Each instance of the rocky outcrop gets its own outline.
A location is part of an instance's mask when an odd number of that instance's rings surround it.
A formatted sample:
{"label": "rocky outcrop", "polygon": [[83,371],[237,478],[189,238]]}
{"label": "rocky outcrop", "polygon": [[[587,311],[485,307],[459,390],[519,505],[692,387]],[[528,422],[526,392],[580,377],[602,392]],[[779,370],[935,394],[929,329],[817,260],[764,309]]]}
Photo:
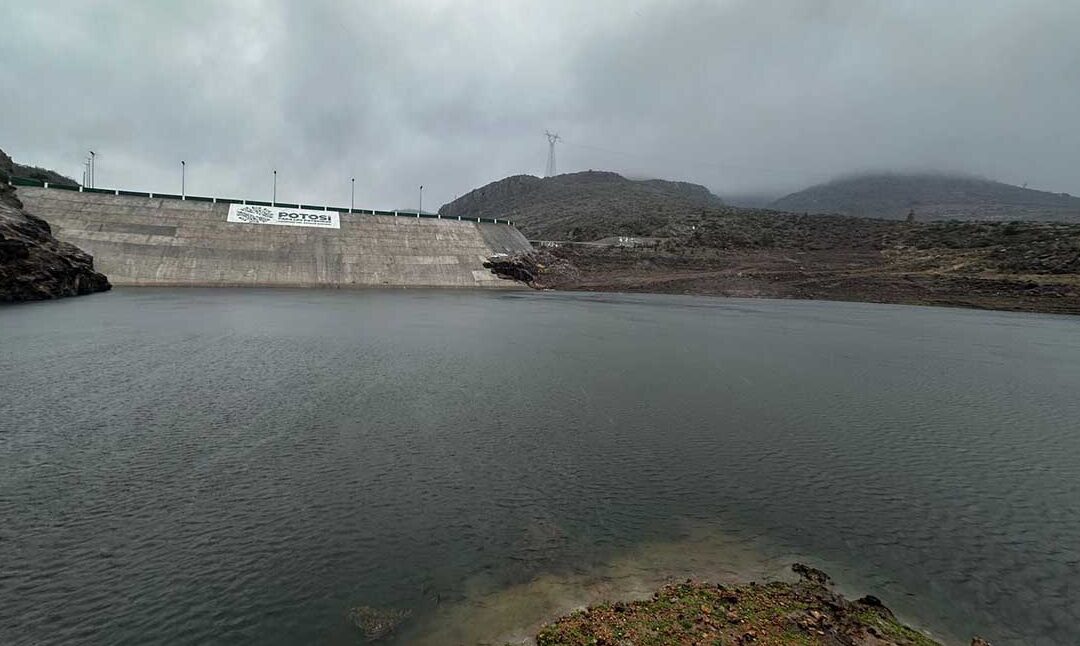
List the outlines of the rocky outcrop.
{"label": "rocky outcrop", "polygon": [[94,270],[92,257],[75,246],[56,240],[48,223],[24,211],[7,179],[13,168],[12,160],[0,151],[0,302],[11,302],[48,299],[93,293],[110,289],[110,283],[104,275]]}
{"label": "rocky outcrop", "polygon": [[[879,599],[869,595],[852,602],[832,590],[828,574],[797,563],[793,568],[800,578],[796,583],[777,582],[730,587],[690,581],[665,586],[647,600],[601,604],[562,618],[543,628],[536,637],[537,646],[581,646],[601,644],[661,643],[675,645],[720,644],[797,644],[807,646],[940,646],[938,642],[921,632],[903,625]],[[988,642],[976,637],[971,646],[989,646]]]}
{"label": "rocky outcrop", "polygon": [[501,278],[517,281],[537,289],[545,289],[567,284],[580,278],[578,270],[568,261],[541,250],[517,254],[500,254],[492,257],[482,265]]}

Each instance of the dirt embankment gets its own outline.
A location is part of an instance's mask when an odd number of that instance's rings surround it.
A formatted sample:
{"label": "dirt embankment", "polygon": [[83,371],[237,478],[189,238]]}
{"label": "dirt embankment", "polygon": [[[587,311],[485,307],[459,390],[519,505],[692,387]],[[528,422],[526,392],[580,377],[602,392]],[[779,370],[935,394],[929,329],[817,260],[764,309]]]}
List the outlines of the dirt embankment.
{"label": "dirt embankment", "polygon": [[840,216],[810,216],[761,211],[711,217],[657,243],[636,247],[572,245],[541,249],[528,257],[494,259],[493,271],[547,289],[671,293],[748,297],[812,299],[951,306],[1037,312],[1080,314],[1080,225],[1038,222],[1026,223],[962,222],[911,223]]}
{"label": "dirt embankment", "polygon": [[93,258],[82,250],[54,238],[48,223],[24,211],[8,182],[13,166],[10,159],[0,150],[0,302],[39,300],[86,294],[110,289],[110,284],[105,276],[93,269]]}
{"label": "dirt embankment", "polygon": [[[537,636],[537,646],[580,646],[634,644],[644,646],[673,646],[741,644],[824,646],[941,646],[931,638],[900,623],[888,608],[876,597],[868,596],[851,602],[830,589],[828,576],[816,569],[797,564],[792,567],[801,576],[797,583],[778,582],[731,587],[692,582],[664,586],[646,601],[601,604],[562,618],[543,628]],[[983,639],[973,638],[971,646],[990,646]]]}

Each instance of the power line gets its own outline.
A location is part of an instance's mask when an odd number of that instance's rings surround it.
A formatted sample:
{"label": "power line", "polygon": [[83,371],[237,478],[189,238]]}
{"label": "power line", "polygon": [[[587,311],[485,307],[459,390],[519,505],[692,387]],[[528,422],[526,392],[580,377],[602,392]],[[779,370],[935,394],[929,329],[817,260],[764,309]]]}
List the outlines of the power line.
{"label": "power line", "polygon": [[545,130],[545,136],[547,137],[549,144],[549,152],[546,171],[546,177],[553,177],[556,173],[555,144],[561,140],[560,136],[556,133]]}

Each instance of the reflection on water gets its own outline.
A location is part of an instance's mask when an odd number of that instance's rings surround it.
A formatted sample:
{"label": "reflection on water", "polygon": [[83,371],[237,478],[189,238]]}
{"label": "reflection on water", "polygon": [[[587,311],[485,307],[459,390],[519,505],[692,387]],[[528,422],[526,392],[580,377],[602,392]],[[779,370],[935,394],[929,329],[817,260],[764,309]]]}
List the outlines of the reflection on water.
{"label": "reflection on water", "polygon": [[0,309],[0,569],[0,643],[171,644],[244,643],[357,643],[349,609],[409,612],[398,641],[520,638],[545,619],[600,598],[644,595],[666,578],[761,578],[781,576],[793,559],[820,566],[857,594],[876,594],[908,621],[962,638],[978,632],[1000,645],[1080,643],[1080,614],[1073,583],[1080,552],[1080,434],[1080,335],[1074,318],[874,305],[641,296],[403,291],[357,292],[266,290],[118,290],[91,297]]}

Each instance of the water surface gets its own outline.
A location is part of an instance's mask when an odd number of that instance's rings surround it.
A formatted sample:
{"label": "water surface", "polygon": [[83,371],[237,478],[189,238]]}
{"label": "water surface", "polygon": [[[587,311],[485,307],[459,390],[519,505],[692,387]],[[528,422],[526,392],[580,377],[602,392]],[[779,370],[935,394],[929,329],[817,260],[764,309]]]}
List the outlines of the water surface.
{"label": "water surface", "polygon": [[542,614],[686,572],[780,575],[790,557],[829,567],[847,592],[877,594],[902,615],[949,641],[980,633],[998,644],[1080,643],[1080,365],[1080,320],[1067,317],[860,304],[734,300],[690,297],[433,291],[131,290],[0,310],[0,644],[358,643],[343,614],[355,605],[411,609],[398,641],[476,640],[506,635],[508,620],[527,626]]}

